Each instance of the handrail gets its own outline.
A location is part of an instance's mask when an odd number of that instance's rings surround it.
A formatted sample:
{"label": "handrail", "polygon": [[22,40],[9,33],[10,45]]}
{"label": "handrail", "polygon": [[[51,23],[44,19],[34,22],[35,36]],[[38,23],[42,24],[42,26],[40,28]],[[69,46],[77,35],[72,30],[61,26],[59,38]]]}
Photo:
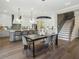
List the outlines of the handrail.
{"label": "handrail", "polygon": [[73,20],[72,23],[72,25],[70,29],[69,40],[71,40],[71,38],[73,30],[75,23],[75,18],[71,19]]}
{"label": "handrail", "polygon": [[66,21],[64,20],[63,22],[62,20],[60,24],[58,24],[58,34],[60,32],[62,28]]}

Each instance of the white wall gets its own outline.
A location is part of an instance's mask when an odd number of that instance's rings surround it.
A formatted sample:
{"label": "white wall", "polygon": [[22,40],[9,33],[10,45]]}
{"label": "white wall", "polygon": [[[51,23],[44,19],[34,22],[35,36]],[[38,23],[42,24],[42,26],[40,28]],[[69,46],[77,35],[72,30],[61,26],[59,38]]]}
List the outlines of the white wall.
{"label": "white wall", "polygon": [[11,26],[11,16],[8,14],[4,13],[0,13],[0,24],[4,26]]}
{"label": "white wall", "polygon": [[79,10],[76,10],[75,13],[75,23],[79,28]]}
{"label": "white wall", "polygon": [[78,38],[79,36],[78,37],[79,34],[78,32],[79,28],[79,10],[77,11],[75,11],[75,25],[77,33]]}
{"label": "white wall", "polygon": [[74,38],[79,37],[79,31],[78,33],[79,29],[79,11],[74,11],[75,13],[75,24],[72,34],[71,40],[76,39]]}

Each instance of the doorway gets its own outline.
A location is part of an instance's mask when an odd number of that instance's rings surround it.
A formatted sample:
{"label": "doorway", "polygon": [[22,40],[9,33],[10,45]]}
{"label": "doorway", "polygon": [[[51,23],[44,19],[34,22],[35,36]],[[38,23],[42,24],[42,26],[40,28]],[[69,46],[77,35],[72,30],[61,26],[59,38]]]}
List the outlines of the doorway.
{"label": "doorway", "polygon": [[60,14],[57,15],[57,18],[58,22],[57,20],[58,24],[58,33],[59,33],[64,24],[67,20],[71,20],[73,17],[75,20],[74,15],[74,11],[69,12]]}

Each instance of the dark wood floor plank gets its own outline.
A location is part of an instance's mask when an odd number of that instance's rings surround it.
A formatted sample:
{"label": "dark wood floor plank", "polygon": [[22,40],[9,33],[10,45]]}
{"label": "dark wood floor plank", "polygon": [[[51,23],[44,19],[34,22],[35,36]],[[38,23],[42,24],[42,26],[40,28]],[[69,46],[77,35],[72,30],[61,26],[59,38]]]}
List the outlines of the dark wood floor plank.
{"label": "dark wood floor plank", "polygon": [[[54,47],[49,50],[46,52],[36,57],[36,59],[79,59],[79,40],[75,40],[71,42],[67,42],[65,41],[59,40],[59,44],[58,48]],[[28,56],[25,50],[23,50],[23,46],[21,41],[13,42],[9,42],[9,38],[0,38],[0,59],[34,59],[32,57]]]}

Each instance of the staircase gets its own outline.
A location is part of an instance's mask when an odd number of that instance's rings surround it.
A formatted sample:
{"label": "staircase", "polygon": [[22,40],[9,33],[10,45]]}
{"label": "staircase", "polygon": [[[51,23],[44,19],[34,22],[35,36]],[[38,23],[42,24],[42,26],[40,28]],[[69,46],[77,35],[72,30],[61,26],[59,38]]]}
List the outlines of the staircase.
{"label": "staircase", "polygon": [[72,33],[73,27],[72,29],[73,21],[74,20],[67,20],[64,24],[58,35],[58,39],[66,40],[69,41]]}

